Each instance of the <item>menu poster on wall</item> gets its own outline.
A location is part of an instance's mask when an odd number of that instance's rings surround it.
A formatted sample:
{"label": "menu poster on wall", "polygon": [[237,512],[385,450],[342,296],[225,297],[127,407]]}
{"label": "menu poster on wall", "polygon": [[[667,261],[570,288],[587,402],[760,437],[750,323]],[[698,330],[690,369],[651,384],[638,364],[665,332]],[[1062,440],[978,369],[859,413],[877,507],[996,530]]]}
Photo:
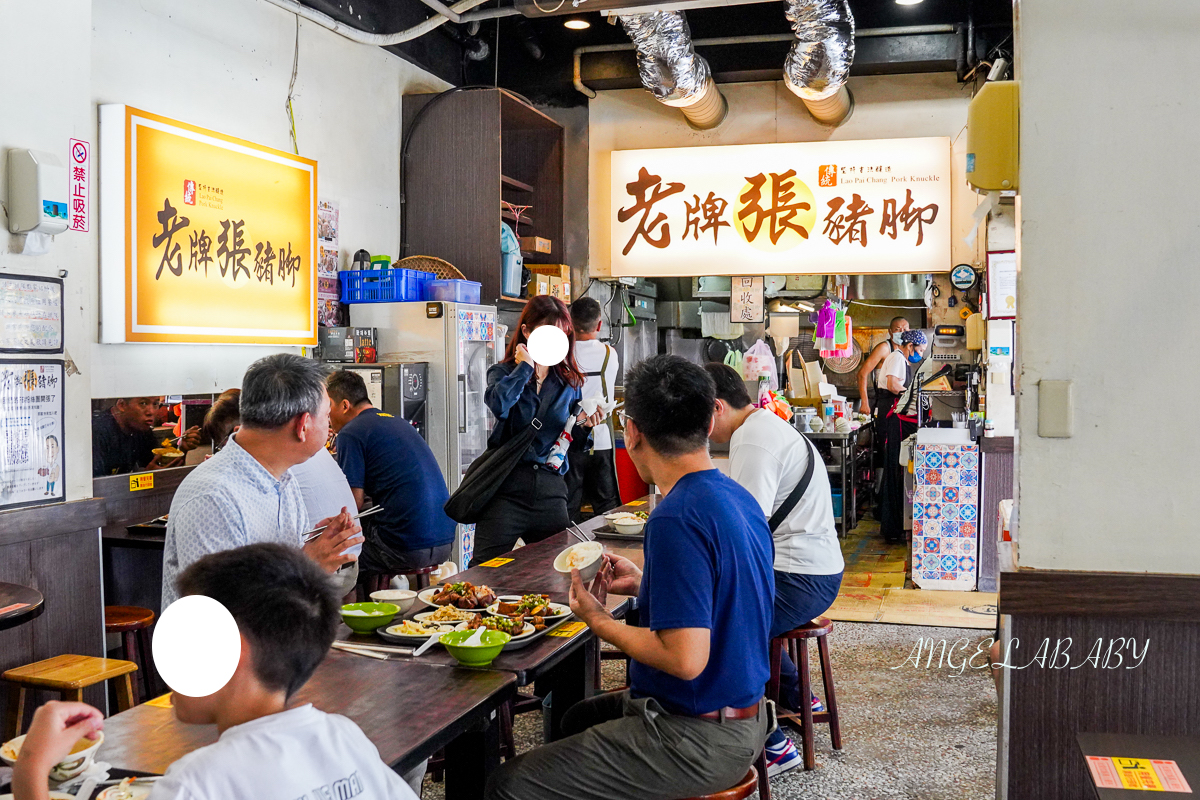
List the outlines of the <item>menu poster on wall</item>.
{"label": "menu poster on wall", "polygon": [[63,352],[63,284],[62,279],[19,275],[2,275],[0,279],[0,352],[59,353]]}
{"label": "menu poster on wall", "polygon": [[339,326],[340,305],[338,301],[340,296],[340,286],[337,275],[340,261],[339,238],[340,208],[336,201],[325,199],[318,199],[318,284],[317,289],[318,305],[317,312],[319,325],[330,327]]}
{"label": "menu poster on wall", "polygon": [[1017,311],[1017,271],[1016,252],[1011,251],[990,251],[987,255],[987,281],[988,319],[1015,319]]}
{"label": "menu poster on wall", "polygon": [[64,501],[65,493],[63,420],[64,416],[63,366],[61,362],[8,359],[0,359],[0,507],[17,507]]}
{"label": "menu poster on wall", "polygon": [[737,323],[760,323],[764,321],[764,277],[744,277],[738,276],[732,278],[731,287],[730,321]]}
{"label": "menu poster on wall", "polygon": [[123,105],[100,105],[100,190],[101,342],[150,342],[315,345],[317,340],[317,161]]}
{"label": "menu poster on wall", "polygon": [[612,152],[609,219],[612,276],[654,276],[947,273],[951,268],[950,140],[943,137],[877,140],[810,142],[617,151]]}

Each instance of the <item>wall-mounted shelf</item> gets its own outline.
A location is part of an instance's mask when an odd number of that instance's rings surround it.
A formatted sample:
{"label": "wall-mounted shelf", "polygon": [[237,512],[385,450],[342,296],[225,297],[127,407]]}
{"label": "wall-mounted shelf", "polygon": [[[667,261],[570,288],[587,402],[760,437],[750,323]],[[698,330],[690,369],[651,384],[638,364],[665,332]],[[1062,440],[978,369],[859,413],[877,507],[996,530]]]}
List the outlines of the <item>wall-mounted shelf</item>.
{"label": "wall-mounted shelf", "polygon": [[518,307],[523,301],[501,295],[502,256],[499,222],[516,223],[516,216],[503,207],[502,201],[531,206],[532,216],[522,213],[519,224],[519,236],[538,236],[552,241],[552,252],[526,255],[532,263],[563,263],[563,128],[554,120],[502,88],[460,91],[444,97],[425,114],[416,130],[411,129],[413,119],[437,94],[405,95],[402,102],[405,135],[412,133],[408,153],[407,198],[407,252],[401,255],[428,255],[443,258],[459,269],[467,279],[481,282],[481,303]]}
{"label": "wall-mounted shelf", "polygon": [[533,186],[506,175],[501,175],[501,182],[505,188],[530,193],[535,191]]}

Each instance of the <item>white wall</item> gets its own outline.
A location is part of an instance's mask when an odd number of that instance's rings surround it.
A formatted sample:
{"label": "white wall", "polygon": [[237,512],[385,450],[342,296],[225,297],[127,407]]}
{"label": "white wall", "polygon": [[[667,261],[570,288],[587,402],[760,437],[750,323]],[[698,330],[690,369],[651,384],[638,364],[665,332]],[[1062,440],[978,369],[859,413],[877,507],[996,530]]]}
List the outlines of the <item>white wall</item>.
{"label": "white wall", "polygon": [[[0,199],[7,199],[7,150],[17,147],[55,152],[66,162],[70,137],[95,142],[94,116],[90,107],[91,0],[64,0],[52,3],[31,3],[26,0],[0,0],[0,75],[7,76],[0,120]],[[90,342],[95,340],[92,308],[96,292],[96,233],[67,233],[57,236],[49,254],[35,257],[12,254],[15,237],[9,236],[7,216],[0,213],[0,272],[55,276],[61,268],[69,271],[64,287],[65,347],[84,373],[67,378],[65,397],[65,490],[69,499],[91,496],[90,429]]]}
{"label": "white wall", "polygon": [[[6,76],[36,75],[38,90],[29,89],[26,81],[10,81],[0,125],[0,149],[27,147],[65,152],[71,136],[97,143],[96,104],[123,103],[273,147],[292,150],[284,104],[291,75],[297,18],[261,0],[93,0],[64,0],[53,3],[0,0],[0,66]],[[343,262],[358,248],[395,255],[399,246],[398,204],[401,95],[447,88],[444,82],[390,53],[353,43],[310,22],[299,23],[299,66],[294,98],[299,154],[318,160],[318,195],[341,202],[340,244]],[[98,274],[95,225],[97,192],[93,185],[93,232],[61,235],[48,256],[31,257],[0,253],[0,271],[52,273],[60,267],[69,269],[67,348],[84,374],[68,381],[67,498],[90,497],[89,398],[125,395],[217,391],[239,384],[245,367],[259,356],[288,348],[240,346],[98,344]]]}
{"label": "white wall", "polygon": [[[658,104],[645,89],[602,91],[590,103],[590,193],[590,269],[592,275],[608,275],[610,238],[610,151],[647,148],[942,136],[959,139],[954,156],[956,179],[961,169],[961,146],[966,144],[964,131],[970,92],[950,74],[937,74],[855,77],[848,82],[857,104],[849,121],[835,129],[816,123],[798,98],[780,81],[720,85],[729,105],[729,114],[722,126],[710,131],[695,131],[686,124],[680,111]],[[962,180],[953,181],[952,217],[955,221],[955,261],[982,262],[982,250],[965,246],[960,238],[978,201]]]}
{"label": "white wall", "polygon": [[[1017,63],[1021,71],[1021,192],[1018,350],[1021,370],[1018,402],[1021,563],[1023,567],[1200,574],[1200,550],[1196,536],[1197,431],[1192,412],[1200,381],[1194,343],[1200,340],[1200,318],[1193,312],[1200,285],[1195,259],[1200,246],[1195,199],[1195,132],[1200,120],[1200,95],[1180,80],[1200,71],[1200,4],[1187,0],[1131,4],[1122,0],[1025,0],[1020,3]],[[1074,437],[1044,440],[1037,435],[1037,382],[1043,378],[1074,381]],[[1131,68],[1096,63],[1097,54],[1108,54]]]}

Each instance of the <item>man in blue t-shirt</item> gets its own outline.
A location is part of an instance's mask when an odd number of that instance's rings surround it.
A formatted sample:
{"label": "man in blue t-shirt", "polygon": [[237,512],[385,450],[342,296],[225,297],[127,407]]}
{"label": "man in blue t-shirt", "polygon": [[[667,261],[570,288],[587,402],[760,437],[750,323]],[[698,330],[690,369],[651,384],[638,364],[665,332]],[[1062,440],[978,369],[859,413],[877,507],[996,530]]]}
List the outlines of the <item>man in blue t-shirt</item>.
{"label": "man in blue t-shirt", "polygon": [[442,509],[449,496],[444,478],[428,444],[408,421],[379,411],[370,402],[363,379],[358,373],[343,370],[332,373],[326,381],[331,403],[330,422],[336,434],[336,457],[361,511],[367,496],[384,510],[364,519],[365,542],[358,562],[363,573],[397,573],[439,564],[449,557],[456,525]]}
{"label": "man in blue t-shirt", "polygon": [[768,722],[762,700],[769,673],[768,639],[773,613],[773,544],[763,512],[750,493],[712,467],[707,443],[715,400],[714,382],[704,369],[677,356],[661,355],[646,359],[625,374],[625,446],[641,477],[665,495],[645,525],[645,573],[625,558],[605,555],[613,570],[609,591],[638,597],[641,628],[616,622],[573,572],[571,608],[596,634],[632,657],[630,689],[581,701],[569,710],[561,723],[567,737],[510,760],[490,778],[487,800],[653,800],[709,794],[733,787],[746,773],[762,748]]}

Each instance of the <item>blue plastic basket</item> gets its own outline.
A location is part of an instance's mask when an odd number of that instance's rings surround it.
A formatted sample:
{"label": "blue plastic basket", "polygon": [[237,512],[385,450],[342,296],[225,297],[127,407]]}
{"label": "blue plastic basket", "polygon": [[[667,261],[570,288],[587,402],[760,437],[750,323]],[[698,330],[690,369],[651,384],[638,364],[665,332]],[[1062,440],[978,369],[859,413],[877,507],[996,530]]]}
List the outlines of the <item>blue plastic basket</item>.
{"label": "blue plastic basket", "polygon": [[843,498],[841,492],[835,489],[831,491],[832,499],[833,514],[835,518],[841,518],[843,515]]}
{"label": "blue plastic basket", "polygon": [[401,302],[421,301],[425,299],[425,286],[436,277],[433,273],[406,269],[388,269],[380,270],[343,271],[338,273],[341,287],[340,302],[349,304],[358,303]]}
{"label": "blue plastic basket", "polygon": [[479,304],[481,294],[481,283],[472,281],[448,279],[449,280],[432,280],[425,285],[425,299],[435,301],[453,302],[471,304]]}

